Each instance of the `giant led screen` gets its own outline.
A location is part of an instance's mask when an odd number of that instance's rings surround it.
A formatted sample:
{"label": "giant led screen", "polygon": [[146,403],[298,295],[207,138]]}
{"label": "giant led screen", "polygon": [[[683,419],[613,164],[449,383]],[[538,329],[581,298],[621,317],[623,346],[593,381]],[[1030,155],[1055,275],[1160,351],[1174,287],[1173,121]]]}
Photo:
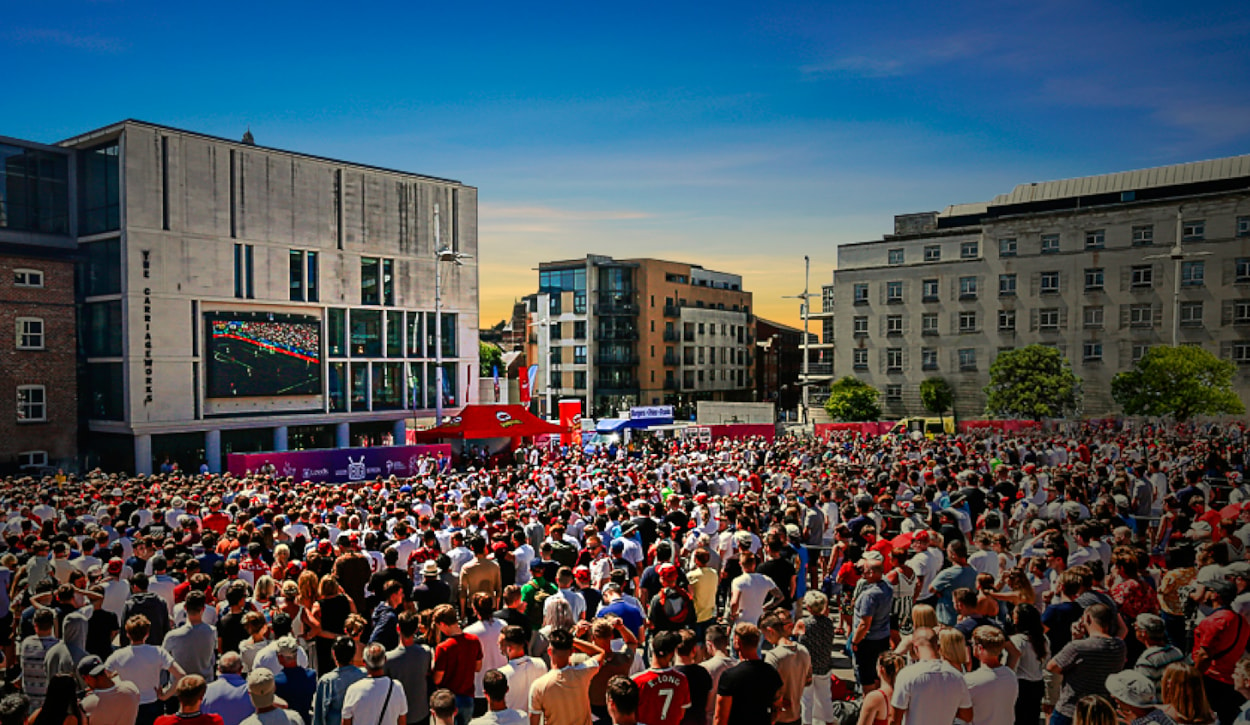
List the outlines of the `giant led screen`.
{"label": "giant led screen", "polygon": [[248,312],[212,312],[206,314],[206,374],[207,398],[265,397],[313,395],[321,393],[321,358],[320,321],[312,316]]}

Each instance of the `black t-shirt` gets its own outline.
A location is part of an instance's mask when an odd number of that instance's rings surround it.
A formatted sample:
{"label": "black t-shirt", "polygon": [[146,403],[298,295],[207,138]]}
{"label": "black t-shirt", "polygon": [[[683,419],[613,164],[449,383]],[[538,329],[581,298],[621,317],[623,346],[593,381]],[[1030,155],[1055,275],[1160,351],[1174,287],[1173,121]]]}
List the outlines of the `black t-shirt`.
{"label": "black t-shirt", "polygon": [[776,669],[771,665],[761,660],[745,660],[724,672],[719,680],[717,694],[721,696],[732,697],[728,725],[755,725],[772,722],[772,707],[778,692],[783,687],[783,681]]}
{"label": "black t-shirt", "polygon": [[238,652],[242,641],[249,636],[241,621],[248,610],[246,607],[241,611],[237,613],[230,611],[220,618],[217,624],[217,634],[222,643],[221,652]]}
{"label": "black t-shirt", "polygon": [[707,720],[706,705],[712,686],[712,680],[710,672],[701,665],[696,664],[692,665],[680,665],[675,669],[686,677],[691,700],[691,705],[686,711],[682,721],[682,725],[706,725]]}
{"label": "black t-shirt", "polygon": [[98,656],[104,661],[111,655],[113,650],[111,642],[113,634],[119,630],[118,616],[107,610],[97,607],[89,620],[85,649],[88,653]]}
{"label": "black t-shirt", "polygon": [[495,612],[493,616],[506,624],[520,627],[525,633],[527,641],[532,633],[532,625],[526,615],[520,611],[512,608],[505,608]]}
{"label": "black t-shirt", "polygon": [[792,604],[790,583],[796,574],[795,567],[783,557],[769,560],[757,566],[757,573],[767,576],[776,584],[785,599],[779,605],[788,609]]}

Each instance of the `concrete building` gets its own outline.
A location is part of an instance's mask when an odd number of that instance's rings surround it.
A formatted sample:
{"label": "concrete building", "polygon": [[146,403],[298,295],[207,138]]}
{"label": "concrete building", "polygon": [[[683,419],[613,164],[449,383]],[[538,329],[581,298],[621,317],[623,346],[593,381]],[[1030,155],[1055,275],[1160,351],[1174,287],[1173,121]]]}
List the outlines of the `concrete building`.
{"label": "concrete building", "polygon": [[751,401],[754,388],[754,320],[751,293],[743,290],[741,276],[706,269],[700,266],[654,259],[620,259],[590,254],[584,259],[540,263],[538,293],[527,297],[530,313],[527,359],[540,366],[535,392],[547,412],[555,410],[545,400],[576,397],[585,401],[585,410],[597,417],[610,416],[632,405],[675,405],[678,418],[692,416],[696,400]]}
{"label": "concrete building", "polygon": [[1250,155],[1092,177],[1022,185],[985,203],[954,205],[943,211],[896,216],[894,232],[878,240],[840,246],[829,305],[821,316],[838,341],[831,375],[854,374],[883,391],[883,415],[893,417],[923,413],[917,387],[926,377],[943,376],[955,389],[957,415],[982,416],[989,368],[998,352],[1032,344],[1053,345],[1066,355],[1083,381],[1085,416],[1118,413],[1110,395],[1110,378],[1133,365],[1152,345],[1196,344],[1243,367],[1234,381],[1243,399],[1250,396]]}
{"label": "concrete building", "polygon": [[77,444],[78,412],[76,351],[77,347],[74,279],[77,245],[72,233],[77,212],[69,203],[76,176],[72,154],[61,148],[0,137],[0,329],[8,332],[0,338],[0,397],[16,403],[16,407],[0,415],[0,472],[37,471],[47,466],[74,468]]}
{"label": "concrete building", "polygon": [[[460,182],[317,157],[235,141],[137,121],[125,121],[61,142],[73,155],[75,203],[69,231],[82,258],[78,283],[82,318],[83,456],[85,465],[144,472],[169,461],[194,470],[204,461],[215,472],[230,452],[328,447],[403,440],[407,418],[428,415],[435,402],[435,359],[441,344],[445,378],[443,401],[449,409],[477,400],[477,294],[477,190]],[[442,319],[435,320],[436,236],[442,246],[471,256],[463,266],[442,262]]]}

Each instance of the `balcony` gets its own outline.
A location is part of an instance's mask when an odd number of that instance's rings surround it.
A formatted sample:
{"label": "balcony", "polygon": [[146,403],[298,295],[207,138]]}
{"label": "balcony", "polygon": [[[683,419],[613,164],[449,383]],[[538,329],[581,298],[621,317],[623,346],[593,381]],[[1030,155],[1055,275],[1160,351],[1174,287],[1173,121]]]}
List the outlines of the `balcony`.
{"label": "balcony", "polygon": [[680,341],[680,333],[675,330],[665,330],[663,333],[663,340],[666,342],[675,342]]}
{"label": "balcony", "polygon": [[669,305],[665,304],[663,310],[664,317],[673,317],[675,318],[680,317],[680,307],[676,305]]}
{"label": "balcony", "polygon": [[663,389],[668,390],[677,391],[681,389],[679,383],[676,379],[665,379],[663,383]]}
{"label": "balcony", "polygon": [[663,364],[666,366],[676,366],[680,364],[679,359],[677,355],[672,353],[665,353],[663,360]]}
{"label": "balcony", "polygon": [[595,313],[598,315],[637,315],[638,311],[638,307],[632,296],[620,295],[600,295],[595,306]]}
{"label": "balcony", "polygon": [[[820,363],[809,363],[807,375],[812,376],[831,376],[834,374],[833,369],[833,363],[822,362]],[[800,376],[802,376],[802,368],[800,365]]]}
{"label": "balcony", "polygon": [[629,379],[608,379],[596,380],[595,385],[595,393],[604,395],[621,394],[636,394],[638,389],[638,381],[631,378]]}
{"label": "balcony", "polygon": [[638,356],[634,354],[623,355],[619,354],[611,354],[607,355],[599,354],[594,357],[595,364],[598,366],[634,366],[638,364],[639,360]]}
{"label": "balcony", "polygon": [[605,328],[596,330],[594,338],[598,341],[635,341],[639,339],[639,335],[637,329]]}
{"label": "balcony", "polygon": [[696,336],[693,331],[686,331],[683,336],[685,342],[696,342]]}

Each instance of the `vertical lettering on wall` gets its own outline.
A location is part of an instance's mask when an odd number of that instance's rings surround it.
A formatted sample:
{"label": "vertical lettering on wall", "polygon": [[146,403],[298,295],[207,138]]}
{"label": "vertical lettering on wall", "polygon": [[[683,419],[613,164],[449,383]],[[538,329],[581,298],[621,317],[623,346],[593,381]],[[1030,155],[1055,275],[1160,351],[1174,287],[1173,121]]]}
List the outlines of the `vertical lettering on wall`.
{"label": "vertical lettering on wall", "polygon": [[[152,311],[151,298],[151,288],[146,283],[143,289],[143,311],[144,333],[143,358],[144,374],[144,398],[143,402],[145,406],[153,403],[153,350],[151,330]],[[151,261],[151,250],[141,250],[142,264],[142,276],[145,280],[150,279]]]}

